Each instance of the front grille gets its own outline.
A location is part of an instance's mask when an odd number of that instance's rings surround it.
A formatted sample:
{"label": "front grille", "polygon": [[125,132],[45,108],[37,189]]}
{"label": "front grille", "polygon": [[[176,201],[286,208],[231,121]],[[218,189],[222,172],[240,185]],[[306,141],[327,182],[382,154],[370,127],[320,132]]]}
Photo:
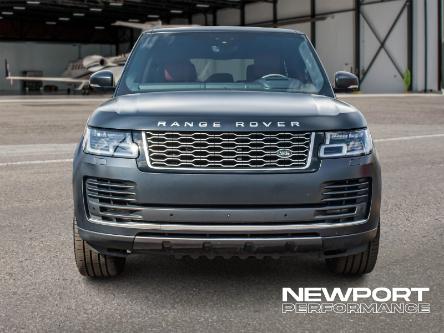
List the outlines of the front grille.
{"label": "front grille", "polygon": [[142,216],[137,214],[142,208],[134,205],[135,199],[135,183],[127,181],[98,178],[88,178],[85,182],[85,189],[87,200],[88,214],[89,212],[90,217],[104,221],[121,222],[138,221],[142,220]]}
{"label": "front grille", "polygon": [[339,222],[349,222],[366,218],[368,214],[371,192],[371,178],[359,178],[357,179],[353,179],[329,182],[324,184],[322,195],[322,202],[326,205],[316,211],[317,218]]}
{"label": "front grille", "polygon": [[313,137],[311,132],[298,133],[288,132],[179,132],[159,132],[146,132],[147,153],[150,166],[154,168],[197,169],[249,169],[286,168],[301,169],[309,167]]}

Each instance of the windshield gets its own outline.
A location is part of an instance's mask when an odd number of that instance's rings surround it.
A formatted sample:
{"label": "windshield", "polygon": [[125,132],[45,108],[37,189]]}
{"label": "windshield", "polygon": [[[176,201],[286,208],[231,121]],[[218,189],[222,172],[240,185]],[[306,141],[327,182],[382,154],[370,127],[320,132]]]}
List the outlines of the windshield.
{"label": "windshield", "polygon": [[271,91],[332,95],[330,85],[315,53],[305,36],[296,33],[203,31],[183,32],[168,32],[147,33],[142,35],[126,67],[115,95],[145,92],[193,90],[226,90]]}

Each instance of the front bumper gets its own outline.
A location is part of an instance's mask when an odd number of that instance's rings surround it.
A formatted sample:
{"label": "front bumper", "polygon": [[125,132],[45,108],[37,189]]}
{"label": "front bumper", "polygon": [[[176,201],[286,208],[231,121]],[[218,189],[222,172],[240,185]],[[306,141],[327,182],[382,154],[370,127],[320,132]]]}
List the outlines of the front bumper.
{"label": "front bumper", "polygon": [[[380,169],[375,153],[362,157],[323,160],[316,172],[236,173],[177,173],[139,170],[135,160],[115,158],[103,158],[85,154],[79,149],[75,155],[73,182],[75,210],[80,236],[100,252],[118,254],[149,251],[154,252],[185,254],[196,252],[211,255],[227,254],[240,255],[294,254],[300,252],[317,251],[329,256],[362,251],[375,236],[379,221],[381,194]],[[136,184],[135,195],[137,202],[143,205],[143,221],[120,222],[97,220],[88,214],[83,181],[89,177],[126,180]],[[322,197],[321,188],[325,182],[357,178],[371,178],[371,201],[367,217],[360,220],[348,222],[322,221],[312,223],[315,210]]]}
{"label": "front bumper", "polygon": [[220,255],[250,256],[273,255],[291,255],[303,252],[319,252],[325,257],[333,257],[359,253],[366,249],[370,241],[376,236],[377,228],[358,233],[337,236],[325,237],[300,234],[299,236],[287,237],[280,235],[273,237],[244,237],[240,236],[207,238],[184,236],[147,236],[143,234],[134,236],[128,236],[99,233],[79,228],[80,236],[98,251],[107,254],[119,256],[134,252],[154,252],[170,254],[195,254],[211,256]]}

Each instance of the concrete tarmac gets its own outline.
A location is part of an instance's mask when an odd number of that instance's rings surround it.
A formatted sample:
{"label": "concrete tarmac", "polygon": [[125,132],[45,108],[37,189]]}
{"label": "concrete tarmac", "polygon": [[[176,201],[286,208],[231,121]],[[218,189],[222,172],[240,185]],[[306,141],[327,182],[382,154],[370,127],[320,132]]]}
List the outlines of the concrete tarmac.
{"label": "concrete tarmac", "polygon": [[[264,260],[217,259],[179,260],[167,256],[137,255],[129,257],[124,275],[108,280],[91,280],[80,276],[75,266],[72,245],[72,220],[71,165],[72,151],[82,133],[88,116],[103,98],[2,97],[0,103],[0,331],[71,332],[146,332],[214,332],[294,332],[305,331],[354,332],[381,331],[404,332],[440,332],[443,326],[444,254],[444,96],[405,96],[342,97],[361,109],[368,121],[382,165],[383,179],[382,227],[380,255],[374,272],[361,278],[346,278],[329,273],[321,260],[313,255]],[[282,287],[340,287],[344,289],[350,287],[428,287],[424,301],[431,304],[431,314],[281,314],[281,291]]]}

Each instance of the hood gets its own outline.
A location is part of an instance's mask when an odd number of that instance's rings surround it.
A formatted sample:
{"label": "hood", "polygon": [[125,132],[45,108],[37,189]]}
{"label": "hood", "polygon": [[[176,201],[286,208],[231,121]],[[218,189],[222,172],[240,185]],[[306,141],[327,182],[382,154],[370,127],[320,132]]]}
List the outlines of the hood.
{"label": "hood", "polygon": [[329,97],[314,95],[290,93],[266,92],[189,91],[191,92],[161,92],[127,95],[117,97],[103,104],[93,113],[88,122],[88,126],[118,129],[192,131],[200,130],[229,131],[316,131],[350,129],[366,127],[366,121],[360,112],[350,105]]}

